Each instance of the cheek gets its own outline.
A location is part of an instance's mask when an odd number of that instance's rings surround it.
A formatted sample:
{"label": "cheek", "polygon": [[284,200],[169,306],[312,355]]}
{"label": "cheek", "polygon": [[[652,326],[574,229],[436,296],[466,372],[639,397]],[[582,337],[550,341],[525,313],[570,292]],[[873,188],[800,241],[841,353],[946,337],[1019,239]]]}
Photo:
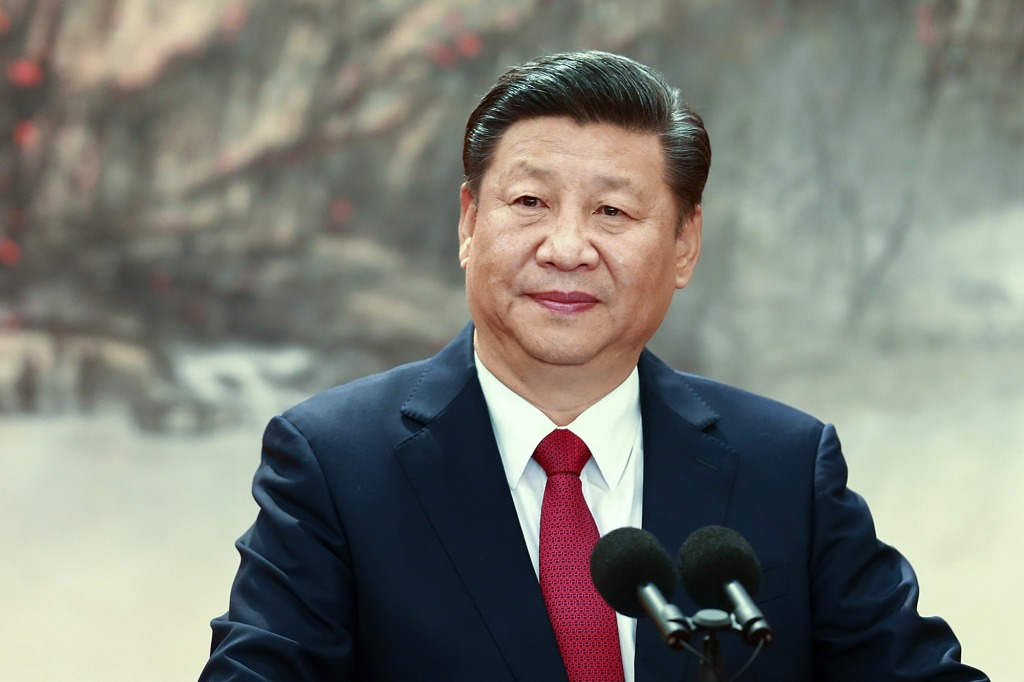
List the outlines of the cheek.
{"label": "cheek", "polygon": [[479,299],[494,301],[505,295],[514,288],[517,275],[520,269],[514,266],[506,254],[499,248],[490,248],[486,250],[479,250],[469,261],[470,266],[467,270],[467,287],[473,291]]}
{"label": "cheek", "polygon": [[523,268],[532,258],[535,251],[535,247],[527,235],[521,232],[511,231],[505,231],[492,236],[482,248],[482,264],[490,271],[496,274],[501,273],[514,273]]}
{"label": "cheek", "polygon": [[603,259],[620,285],[625,284],[636,291],[648,294],[653,289],[666,286],[675,289],[675,254],[674,245],[668,246],[661,240],[637,240],[614,245],[616,247],[603,249]]}

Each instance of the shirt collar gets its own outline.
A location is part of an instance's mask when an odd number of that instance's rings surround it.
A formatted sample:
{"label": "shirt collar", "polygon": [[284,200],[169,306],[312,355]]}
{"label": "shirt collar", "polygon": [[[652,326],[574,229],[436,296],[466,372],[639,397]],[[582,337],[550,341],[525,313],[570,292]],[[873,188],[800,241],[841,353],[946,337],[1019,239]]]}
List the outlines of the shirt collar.
{"label": "shirt collar", "polygon": [[[608,489],[614,489],[622,478],[640,427],[639,378],[635,367],[628,377],[616,388],[582,413],[567,427],[582,439],[590,449],[597,469],[585,468],[584,474],[594,473],[602,480],[590,479]],[[480,384],[487,404],[498,447],[502,457],[510,488],[517,488],[538,443],[557,427],[543,412],[506,386],[484,366],[475,352],[474,357]]]}

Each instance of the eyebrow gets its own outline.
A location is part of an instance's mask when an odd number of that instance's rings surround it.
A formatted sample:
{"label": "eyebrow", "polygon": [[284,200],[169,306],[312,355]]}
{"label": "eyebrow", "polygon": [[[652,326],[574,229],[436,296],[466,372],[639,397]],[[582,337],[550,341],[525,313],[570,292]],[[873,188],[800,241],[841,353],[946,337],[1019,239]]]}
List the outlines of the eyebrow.
{"label": "eyebrow", "polygon": [[502,175],[507,178],[521,176],[525,176],[545,180],[549,180],[556,175],[555,171],[540,167],[521,159],[512,164]]}
{"label": "eyebrow", "polygon": [[627,190],[635,192],[639,189],[634,182],[630,178],[622,176],[616,176],[600,175],[595,178],[597,184],[601,189],[620,190]]}
{"label": "eyebrow", "polygon": [[[550,180],[558,176],[556,171],[538,166],[526,160],[518,160],[503,173],[506,178],[523,176],[545,180]],[[618,190],[639,191],[638,187],[632,179],[628,177],[615,175],[599,175],[594,177],[595,183],[599,189],[610,190]]]}

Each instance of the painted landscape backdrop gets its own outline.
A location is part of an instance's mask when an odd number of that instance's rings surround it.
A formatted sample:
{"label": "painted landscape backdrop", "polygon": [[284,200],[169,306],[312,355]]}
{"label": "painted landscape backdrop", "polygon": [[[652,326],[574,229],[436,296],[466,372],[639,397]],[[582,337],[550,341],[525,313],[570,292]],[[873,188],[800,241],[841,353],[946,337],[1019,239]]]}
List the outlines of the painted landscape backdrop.
{"label": "painted landscape backdrop", "polygon": [[477,99],[506,67],[546,52],[590,47],[625,53],[661,70],[706,121],[715,155],[705,200],[705,248],[693,285],[681,294],[652,346],[668,363],[781,399],[837,424],[851,467],[851,483],[873,506],[880,535],[908,554],[922,581],[921,611],[945,615],[964,642],[964,657],[999,679],[1017,675],[1013,616],[1024,598],[1019,579],[1024,466],[1024,5],[1015,0],[267,0],[0,0],[0,499],[5,513],[0,518],[0,678],[16,680],[175,680],[196,678],[207,654],[210,618],[223,612],[237,559],[232,544],[256,513],[248,492],[265,420],[302,397],[335,384],[435,352],[467,321],[456,242],[462,126]]}

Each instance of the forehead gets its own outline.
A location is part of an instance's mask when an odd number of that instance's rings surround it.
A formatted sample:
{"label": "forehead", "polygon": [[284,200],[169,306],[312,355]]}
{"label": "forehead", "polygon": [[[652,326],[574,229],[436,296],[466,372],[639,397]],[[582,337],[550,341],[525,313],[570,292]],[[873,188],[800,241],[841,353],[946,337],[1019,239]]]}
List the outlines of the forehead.
{"label": "forehead", "polygon": [[583,178],[605,185],[618,186],[649,183],[664,184],[664,154],[659,136],[652,133],[641,133],[608,123],[577,123],[571,119],[558,117],[539,117],[516,122],[507,129],[496,146],[485,176],[497,181],[528,177],[544,180]]}

